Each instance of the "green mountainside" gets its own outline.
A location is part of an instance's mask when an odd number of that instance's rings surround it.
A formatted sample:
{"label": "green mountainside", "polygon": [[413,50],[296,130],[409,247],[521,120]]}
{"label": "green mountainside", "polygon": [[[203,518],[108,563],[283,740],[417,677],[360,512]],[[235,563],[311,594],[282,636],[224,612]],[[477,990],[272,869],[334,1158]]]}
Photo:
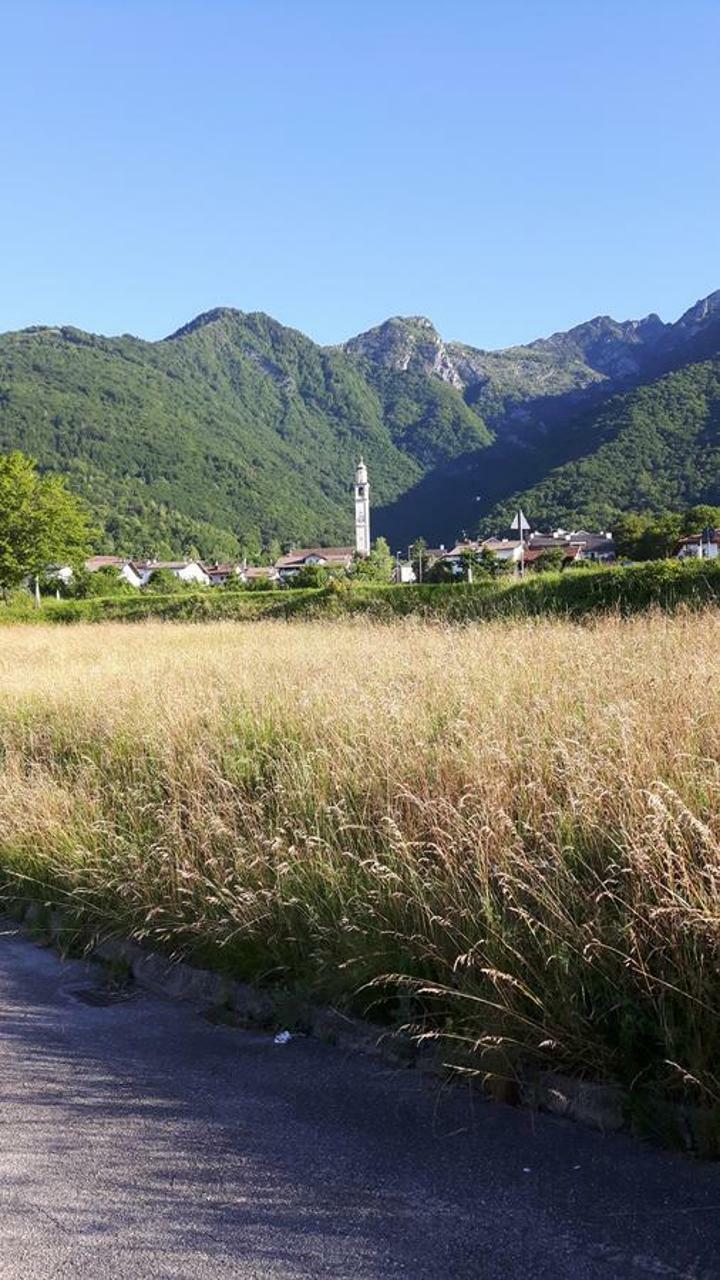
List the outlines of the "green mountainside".
{"label": "green mountainside", "polygon": [[43,468],[63,472],[93,510],[99,529],[98,548],[139,555],[197,549],[204,558],[256,554],[274,538],[284,543],[344,543],[352,540],[351,477],[361,452],[371,470],[375,533],[386,534],[397,548],[422,533],[432,541],[449,541],[464,529],[500,528],[519,497],[533,523],[608,523],[621,510],[720,500],[716,476],[720,438],[717,405],[720,291],[697,304],[673,325],[654,317],[621,323],[604,316],[529,345],[490,352],[442,339],[425,317],[396,317],[338,347],[324,348],[265,315],[222,308],[206,313],[161,342],[95,336],[73,328],[37,328],[0,335],[0,451],[18,447],[32,454]]}
{"label": "green mountainside", "polygon": [[339,351],[325,350],[266,316],[222,310],[205,314],[165,341],[150,344],[131,337],[101,338],[70,328],[29,330],[0,336],[0,449],[22,447],[45,467],[67,472],[73,488],[89,501],[103,530],[102,547],[136,553],[196,545],[202,556],[236,555],[242,545],[250,551],[276,537],[284,541],[334,543],[352,539],[351,483],[358,456],[363,452],[372,461],[374,501],[386,503],[415,483],[427,469],[463,451],[484,446],[491,439],[483,422],[454,389],[420,376],[399,382],[390,375],[373,388],[352,360]]}
{"label": "green mountainside", "polygon": [[631,392],[612,398],[600,412],[581,416],[569,423],[556,447],[569,459],[551,467],[543,479],[494,506],[481,522],[486,531],[507,528],[519,505],[527,512],[541,512],[544,525],[610,527],[620,513],[633,510],[653,512],[678,511],[697,503],[720,505],[720,358],[702,363],[690,365]]}

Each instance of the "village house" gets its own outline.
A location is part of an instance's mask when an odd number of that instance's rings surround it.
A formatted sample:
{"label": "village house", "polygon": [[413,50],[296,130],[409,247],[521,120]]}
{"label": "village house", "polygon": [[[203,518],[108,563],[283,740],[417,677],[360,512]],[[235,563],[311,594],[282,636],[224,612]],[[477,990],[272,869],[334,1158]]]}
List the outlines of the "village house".
{"label": "village house", "polygon": [[250,584],[260,581],[267,581],[274,584],[280,582],[278,571],[275,565],[270,566],[244,566],[239,572],[240,576],[245,583]]}
{"label": "village house", "polygon": [[450,564],[456,573],[461,574],[464,556],[469,552],[478,555],[484,550],[489,550],[501,561],[510,561],[514,564],[519,564],[523,545],[520,540],[503,538],[489,538],[482,541],[465,539],[459,542],[450,550],[444,553],[440,558],[446,563]]}
{"label": "village house", "polygon": [[[210,585],[210,577],[201,563],[195,560],[183,561],[169,561],[148,560],[127,562],[126,567],[135,578],[139,579],[138,585],[146,586],[155,571],[162,570],[170,572],[179,580],[185,583],[193,583],[197,585]],[[131,578],[125,574],[127,581]]]}
{"label": "village house", "polygon": [[140,569],[131,561],[124,561],[119,568],[119,578],[123,580],[135,588],[139,588],[144,585],[144,578]]}
{"label": "village house", "polygon": [[241,572],[240,567],[232,563],[216,563],[210,564],[204,563],[202,566],[209,580],[209,585],[214,586],[224,586],[227,581],[232,578],[241,576]]}
{"label": "village house", "polygon": [[[578,559],[600,563],[613,561],[616,556],[615,544],[612,533],[608,531],[601,531],[597,532],[582,530],[568,532],[567,537],[570,546],[575,546],[579,547]],[[555,532],[561,535],[563,531],[559,530]]]}
{"label": "village house", "polygon": [[697,534],[689,535],[679,538],[673,551],[673,555],[679,559],[700,559],[704,558],[711,559],[717,558],[720,553],[720,529],[714,528],[708,528]]}
{"label": "village house", "polygon": [[279,576],[281,582],[285,583],[292,579],[301,569],[307,566],[315,565],[332,569],[347,569],[352,565],[355,553],[355,549],[351,547],[336,547],[332,548],[314,547],[299,549],[288,553],[277,560],[274,566]]}
{"label": "village house", "polygon": [[546,547],[537,546],[526,548],[523,557],[523,564],[526,569],[534,569],[547,551],[557,549],[561,551],[562,557],[561,567],[566,567],[581,558],[581,549],[576,545],[566,544],[558,547],[554,544]]}
{"label": "village house", "polygon": [[[136,576],[132,573],[128,576],[125,572],[128,561],[122,557],[113,555],[96,555],[88,558],[84,561],[84,569],[89,573],[94,573],[105,569],[114,568],[118,569],[118,576],[132,580],[133,585],[140,585],[139,580],[135,580]],[[65,585],[69,584],[74,576],[73,568],[69,565],[48,566],[46,573],[47,577]]]}
{"label": "village house", "polygon": [[558,548],[564,551],[573,548],[572,554],[566,558],[582,561],[607,562],[615,559],[615,546],[611,533],[605,531],[593,532],[584,530],[574,531],[557,529],[550,533],[531,532],[525,541],[529,551],[553,549]]}
{"label": "village house", "polygon": [[125,558],[115,555],[94,555],[85,560],[84,565],[86,571],[92,573],[104,569],[116,567],[119,571],[126,562]]}
{"label": "village house", "polygon": [[477,544],[478,551],[488,551],[492,553],[501,561],[516,564],[520,562],[523,550],[523,542],[519,539],[513,539],[492,537],[484,540]]}
{"label": "village house", "polygon": [[524,539],[491,537],[481,540],[462,540],[442,556],[443,560],[452,565],[456,573],[461,573],[464,554],[471,552],[479,555],[483,550],[491,552],[501,561],[512,564],[517,572],[521,566],[532,570],[547,550],[561,550],[565,565],[580,561],[608,562],[615,558],[615,548],[611,533],[606,532],[570,531],[558,529],[549,533],[537,532],[528,532]]}

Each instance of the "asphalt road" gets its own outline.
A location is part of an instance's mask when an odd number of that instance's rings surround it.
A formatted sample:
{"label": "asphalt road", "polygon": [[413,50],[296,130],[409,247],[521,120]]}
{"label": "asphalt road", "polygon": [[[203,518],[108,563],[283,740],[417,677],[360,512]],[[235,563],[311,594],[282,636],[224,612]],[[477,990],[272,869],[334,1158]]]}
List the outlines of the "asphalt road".
{"label": "asphalt road", "polygon": [[604,1136],[556,1119],[481,1101],[470,1093],[302,1038],[277,1048],[270,1037],[210,1024],[197,1010],[142,994],[104,1008],[81,1003],[75,991],[96,981],[82,963],[65,963],[6,929],[0,937],[0,1277],[4,1280],[151,1280],[300,1277],[519,1280],[641,1280],[645,1277],[720,1280],[720,1167],[653,1150],[622,1135]]}

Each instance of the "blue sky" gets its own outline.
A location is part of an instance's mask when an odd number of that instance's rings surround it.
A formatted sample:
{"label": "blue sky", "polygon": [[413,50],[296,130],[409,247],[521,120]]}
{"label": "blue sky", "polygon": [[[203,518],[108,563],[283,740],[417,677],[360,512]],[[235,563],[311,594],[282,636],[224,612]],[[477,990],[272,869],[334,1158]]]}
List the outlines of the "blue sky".
{"label": "blue sky", "polygon": [[720,4],[712,0],[324,0],[2,0],[0,56],[0,330],[44,322],[158,338],[215,304],[268,312],[323,342],[338,341],[393,314],[427,314],[445,335],[490,348],[525,341],[601,313],[630,318],[655,310],[668,320],[720,285]]}

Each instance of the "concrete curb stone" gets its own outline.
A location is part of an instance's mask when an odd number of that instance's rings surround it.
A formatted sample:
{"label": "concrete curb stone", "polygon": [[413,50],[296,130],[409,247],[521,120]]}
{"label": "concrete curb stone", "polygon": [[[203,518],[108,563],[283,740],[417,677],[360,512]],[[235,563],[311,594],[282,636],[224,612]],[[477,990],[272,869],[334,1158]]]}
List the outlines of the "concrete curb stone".
{"label": "concrete curb stone", "polygon": [[[224,1007],[242,1022],[271,1028],[277,1021],[279,1009],[272,994],[226,977],[153,952],[130,940],[111,937],[98,942],[89,954],[102,962],[125,964],[137,985],[157,995],[203,1007]],[[616,1131],[626,1126],[627,1094],[619,1087],[576,1079],[548,1071],[521,1081],[520,1100],[523,1105],[555,1114],[603,1131]],[[348,1051],[368,1054],[397,1066],[403,1065],[433,1076],[447,1075],[436,1043],[416,1045],[407,1035],[379,1028],[331,1007],[308,1009],[309,1034]],[[55,941],[77,927],[77,920],[57,909],[51,912],[32,899],[21,913],[23,923],[32,928],[44,923]]]}

